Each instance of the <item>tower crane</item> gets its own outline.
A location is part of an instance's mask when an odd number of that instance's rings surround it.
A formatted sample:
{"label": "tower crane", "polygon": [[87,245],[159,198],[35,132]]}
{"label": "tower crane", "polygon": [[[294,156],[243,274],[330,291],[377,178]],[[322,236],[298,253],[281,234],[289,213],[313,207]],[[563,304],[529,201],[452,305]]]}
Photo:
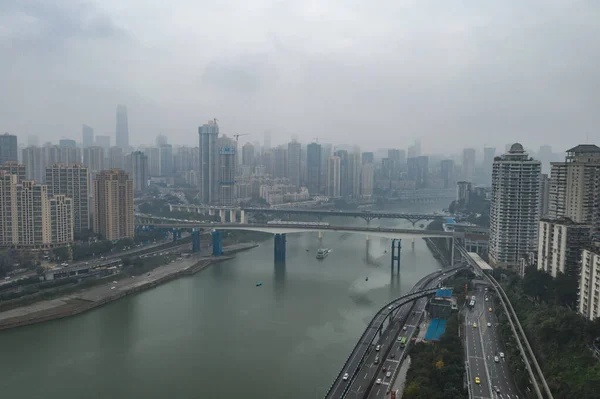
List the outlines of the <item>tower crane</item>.
{"label": "tower crane", "polygon": [[247,134],[234,134],[233,137],[235,137],[236,142],[236,146],[237,145],[239,137],[242,136],[249,135],[249,133],[245,133]]}

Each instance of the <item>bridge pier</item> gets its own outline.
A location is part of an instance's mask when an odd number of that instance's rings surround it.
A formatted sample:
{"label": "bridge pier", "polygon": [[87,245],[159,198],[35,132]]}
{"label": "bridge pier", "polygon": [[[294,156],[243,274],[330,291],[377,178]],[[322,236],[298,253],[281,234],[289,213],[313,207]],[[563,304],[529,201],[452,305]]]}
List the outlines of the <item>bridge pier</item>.
{"label": "bridge pier", "polygon": [[451,239],[451,267],[454,267],[455,248],[455,240],[453,236]]}
{"label": "bridge pier", "polygon": [[235,209],[230,209],[229,211],[230,219],[230,223],[236,223],[236,213],[237,213]]}
{"label": "bridge pier", "polygon": [[411,247],[414,252],[415,246],[415,238],[412,238]]}
{"label": "bridge pier", "polygon": [[[391,273],[394,274],[394,265],[396,265],[398,275],[400,271],[400,265],[401,243],[401,239],[392,239],[391,258]],[[397,241],[398,245],[396,247],[395,243]],[[397,249],[397,254],[396,252]]]}
{"label": "bridge pier", "polygon": [[212,255],[215,256],[220,256],[223,254],[222,245],[222,232],[220,231],[213,231],[212,234]]}
{"label": "bridge pier", "polygon": [[245,211],[242,209],[240,212],[240,223],[243,224],[247,224],[248,222],[247,216]]}
{"label": "bridge pier", "polygon": [[201,251],[200,242],[200,231],[195,229],[192,232],[192,252],[195,253],[199,252]]}
{"label": "bridge pier", "polygon": [[286,259],[286,233],[280,233],[282,234],[276,233],[278,234],[274,234],[274,259],[275,263],[285,263]]}
{"label": "bridge pier", "polygon": [[323,231],[319,230],[318,233],[319,246],[320,245],[322,248],[322,243],[324,234]]}
{"label": "bridge pier", "polygon": [[209,208],[208,212],[209,216],[214,216],[215,214],[215,209],[213,208]]}
{"label": "bridge pier", "polygon": [[226,222],[226,210],[224,209],[219,209],[220,222],[223,224],[227,223]]}

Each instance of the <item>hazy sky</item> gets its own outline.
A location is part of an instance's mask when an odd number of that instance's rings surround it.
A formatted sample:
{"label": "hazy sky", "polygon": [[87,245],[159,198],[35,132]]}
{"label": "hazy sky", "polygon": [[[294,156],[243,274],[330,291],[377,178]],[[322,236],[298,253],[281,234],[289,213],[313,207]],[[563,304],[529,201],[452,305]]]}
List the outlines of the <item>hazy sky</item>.
{"label": "hazy sky", "polygon": [[293,135],[306,142],[317,136],[323,142],[357,144],[366,150],[382,147],[406,148],[415,138],[421,138],[424,151],[446,153],[468,146],[493,145],[503,150],[504,144],[518,140],[532,148],[548,142],[558,151],[587,140],[600,144],[600,1],[554,0],[383,0],[377,1],[339,0],[268,1],[206,0],[1,0],[0,9],[0,130],[17,134],[24,142],[29,134],[39,135],[42,142],[66,137],[81,140],[81,123],[92,125],[97,133],[114,135],[116,105],[121,102],[129,107],[130,138],[131,144],[153,143],[156,135],[164,132],[174,144],[197,145],[197,125],[216,117],[224,134],[251,133],[239,140],[262,141],[264,130],[272,131],[272,144],[287,142]]}

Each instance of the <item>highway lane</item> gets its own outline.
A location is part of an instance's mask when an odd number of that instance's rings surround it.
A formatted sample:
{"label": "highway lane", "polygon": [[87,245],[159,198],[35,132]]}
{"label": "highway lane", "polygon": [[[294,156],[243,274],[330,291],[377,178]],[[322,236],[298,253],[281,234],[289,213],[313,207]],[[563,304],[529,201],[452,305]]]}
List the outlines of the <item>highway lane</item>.
{"label": "highway lane", "polygon": [[[498,398],[509,399],[514,399],[518,398],[516,387],[513,379],[510,373],[506,359],[500,356],[500,352],[504,354],[504,349],[502,345],[502,341],[498,333],[498,320],[496,316],[496,309],[494,308],[492,292],[488,291],[482,295],[485,307],[487,307],[487,311],[484,311],[484,320],[482,320],[482,331],[483,343],[486,356],[486,360],[490,374],[490,378],[493,392]],[[487,327],[489,323],[492,327]],[[488,298],[487,302],[484,298]],[[488,310],[492,308],[491,312]]]}
{"label": "highway lane", "polygon": [[[379,398],[386,398],[389,384],[393,384],[397,375],[397,371],[402,365],[403,361],[408,353],[412,339],[416,334],[416,330],[421,320],[427,304],[430,298],[421,298],[414,303],[414,306],[410,312],[403,326],[407,330],[402,330],[398,336],[398,338],[407,337],[407,345],[403,348],[397,339],[392,342],[392,346],[386,360],[382,365],[381,370],[385,367],[387,372],[380,371],[380,377],[382,380],[381,384],[374,384],[371,388],[368,398],[372,399]],[[434,287],[452,276],[457,272],[447,272],[441,271],[442,275],[430,282],[426,288]],[[391,378],[385,377],[388,370],[391,374]],[[394,359],[389,355],[394,354]]]}
{"label": "highway lane", "polygon": [[[469,301],[472,295],[476,297],[475,306],[471,309],[467,309],[465,316],[466,353],[468,368],[469,388],[473,398],[493,398],[491,390],[491,385],[484,347],[481,329],[482,322],[485,323],[485,317],[484,312],[487,312],[484,301],[484,288],[480,287],[469,294],[467,301]],[[476,378],[479,378],[480,384],[476,383]]]}

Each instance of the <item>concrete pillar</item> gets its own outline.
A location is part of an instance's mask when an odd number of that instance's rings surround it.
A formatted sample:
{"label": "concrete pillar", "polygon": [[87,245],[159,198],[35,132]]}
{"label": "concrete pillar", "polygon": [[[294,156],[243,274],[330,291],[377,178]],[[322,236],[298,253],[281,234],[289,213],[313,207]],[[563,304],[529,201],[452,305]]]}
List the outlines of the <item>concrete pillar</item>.
{"label": "concrete pillar", "polygon": [[213,231],[212,234],[212,246],[213,256],[220,256],[223,254],[222,245],[222,232],[220,231]]}
{"label": "concrete pillar", "polygon": [[324,235],[323,231],[318,231],[318,235],[319,245],[322,246],[323,235]]}
{"label": "concrete pillar", "polygon": [[286,233],[280,234],[274,234],[274,259],[275,263],[285,263],[286,259]]}
{"label": "concrete pillar", "polygon": [[230,219],[230,223],[236,223],[236,217],[237,211],[234,209],[230,209],[229,211]]}
{"label": "concrete pillar", "polygon": [[219,212],[220,219],[221,223],[225,224],[226,222],[226,210],[224,209],[220,209]]}
{"label": "concrete pillar", "polygon": [[247,217],[244,210],[241,210],[240,213],[240,223],[245,224],[249,223],[248,222]]}
{"label": "concrete pillar", "polygon": [[451,267],[454,267],[454,258],[455,244],[455,240],[453,236],[451,239],[452,246],[451,251]]}
{"label": "concrete pillar", "polygon": [[195,253],[200,252],[201,248],[200,247],[200,231],[194,229],[194,231],[192,231],[192,252]]}
{"label": "concrete pillar", "polygon": [[209,210],[208,211],[210,216],[214,216],[215,214],[215,209],[213,208],[209,208]]}

